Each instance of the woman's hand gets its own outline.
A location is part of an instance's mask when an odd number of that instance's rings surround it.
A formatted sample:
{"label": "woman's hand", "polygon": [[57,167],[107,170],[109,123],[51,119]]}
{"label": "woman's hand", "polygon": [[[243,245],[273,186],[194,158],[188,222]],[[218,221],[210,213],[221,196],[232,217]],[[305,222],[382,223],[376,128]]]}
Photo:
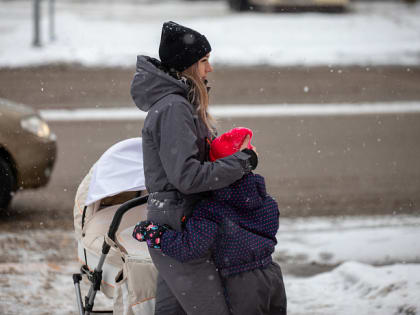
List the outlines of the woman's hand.
{"label": "woman's hand", "polygon": [[[245,137],[243,142],[239,150],[240,151],[244,150],[242,149],[247,149],[250,141],[250,137],[249,135],[245,135],[247,136]],[[252,145],[251,146],[252,150],[258,155],[258,152],[256,151],[256,147]]]}
{"label": "woman's hand", "polygon": [[251,156],[250,157],[248,161],[249,161],[250,165],[250,170],[255,170],[258,164],[258,154],[255,147],[251,145],[251,149],[248,148],[250,140],[250,136],[248,134],[244,139],[244,140],[239,150],[246,153]]}

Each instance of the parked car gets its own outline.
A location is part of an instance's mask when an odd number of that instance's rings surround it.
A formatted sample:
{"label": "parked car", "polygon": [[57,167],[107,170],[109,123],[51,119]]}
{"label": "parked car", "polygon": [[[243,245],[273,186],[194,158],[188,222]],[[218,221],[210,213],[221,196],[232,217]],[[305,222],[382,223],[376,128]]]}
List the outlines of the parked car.
{"label": "parked car", "polygon": [[303,10],[320,11],[331,11],[338,12],[345,11],[349,4],[349,0],[227,0],[230,8],[235,11],[246,11],[252,9],[250,8],[265,10],[297,11]]}
{"label": "parked car", "polygon": [[13,193],[22,189],[35,188],[43,186],[47,184],[50,178],[56,157],[56,138],[55,134],[51,132],[47,123],[41,118],[37,112],[27,106],[19,104],[0,98],[0,209],[6,209],[12,198]]}

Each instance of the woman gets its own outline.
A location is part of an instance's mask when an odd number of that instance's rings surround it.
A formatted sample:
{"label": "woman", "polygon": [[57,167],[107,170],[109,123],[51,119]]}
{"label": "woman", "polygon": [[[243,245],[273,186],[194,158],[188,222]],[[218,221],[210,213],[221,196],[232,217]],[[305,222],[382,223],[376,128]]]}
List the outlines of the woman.
{"label": "woman", "polygon": [[[212,162],[208,162],[209,144],[215,133],[211,117],[207,112],[208,98],[206,83],[206,75],[213,70],[209,62],[211,47],[205,36],[191,29],[173,22],[168,22],[163,25],[159,51],[160,61],[146,56],[138,56],[137,67],[131,88],[131,93],[134,101],[141,110],[148,112],[142,132],[143,141],[144,169],[147,189],[150,195],[148,203],[148,220],[171,226],[175,230],[182,231],[184,220],[190,216],[195,204],[201,199],[200,194],[207,191],[226,187],[256,168],[257,158],[255,151],[245,149],[225,158]],[[223,295],[223,290],[219,276],[209,254],[205,257],[188,263],[182,263],[162,254],[160,250],[149,249],[150,254],[155,265],[159,272],[155,314],[229,314]],[[248,144],[244,143],[241,149],[246,148]]]}

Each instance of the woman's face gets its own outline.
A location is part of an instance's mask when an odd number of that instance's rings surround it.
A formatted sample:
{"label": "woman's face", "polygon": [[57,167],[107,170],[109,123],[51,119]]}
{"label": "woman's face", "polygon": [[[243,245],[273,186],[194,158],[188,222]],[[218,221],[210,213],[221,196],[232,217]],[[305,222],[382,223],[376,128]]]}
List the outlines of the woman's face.
{"label": "woman's face", "polygon": [[198,73],[200,77],[203,81],[207,79],[207,75],[208,73],[213,71],[213,68],[209,62],[210,54],[209,52],[207,55],[202,58],[198,61]]}

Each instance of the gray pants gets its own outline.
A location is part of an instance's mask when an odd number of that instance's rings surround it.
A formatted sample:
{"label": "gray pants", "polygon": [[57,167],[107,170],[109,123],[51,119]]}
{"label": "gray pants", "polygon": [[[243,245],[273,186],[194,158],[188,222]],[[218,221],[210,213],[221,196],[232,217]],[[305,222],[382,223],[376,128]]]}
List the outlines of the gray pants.
{"label": "gray pants", "polygon": [[[155,315],[228,315],[229,311],[224,297],[222,284],[219,274],[210,258],[210,254],[206,257],[186,263],[182,263],[170,257],[163,254],[160,249],[148,249],[151,257],[159,273],[157,287]],[[166,200],[162,203],[156,202],[150,197],[148,204],[148,214],[147,219],[160,224],[168,224],[173,228],[179,231],[181,228],[181,221],[182,215],[188,211],[188,205],[183,201]]]}
{"label": "gray pants", "polygon": [[214,265],[210,260],[202,259],[187,263],[181,263],[168,256],[163,255],[160,250],[150,249],[149,251],[156,267],[159,272],[159,277],[157,285],[156,304],[155,315],[182,315],[186,314],[190,315],[213,315],[218,314],[228,315],[229,313],[223,292],[223,288],[217,271]]}
{"label": "gray pants", "polygon": [[229,304],[233,315],[287,315],[287,303],[286,294],[281,271],[280,266],[273,262],[267,268],[261,269],[257,269],[228,277],[225,280]]}
{"label": "gray pants", "polygon": [[186,315],[186,313],[176,298],[172,293],[165,281],[158,275],[157,284],[156,301],[155,310],[155,314],[160,314],[181,315]]}

